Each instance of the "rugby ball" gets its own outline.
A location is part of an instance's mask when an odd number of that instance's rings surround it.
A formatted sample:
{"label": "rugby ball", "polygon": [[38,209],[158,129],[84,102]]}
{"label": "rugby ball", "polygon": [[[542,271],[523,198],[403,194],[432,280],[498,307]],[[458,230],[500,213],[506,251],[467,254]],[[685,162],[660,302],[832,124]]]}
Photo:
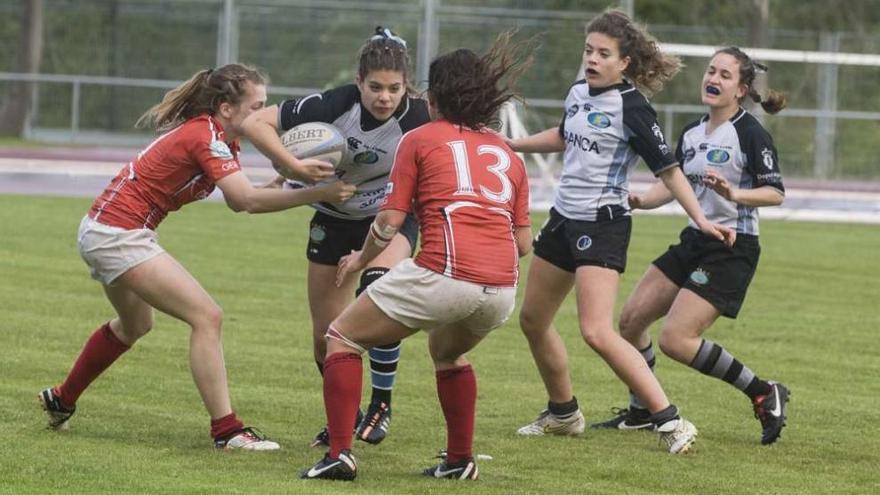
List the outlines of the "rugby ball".
{"label": "rugby ball", "polygon": [[[333,125],[321,122],[309,122],[293,127],[281,135],[281,142],[290,153],[299,159],[315,159],[327,162],[335,167],[348,161],[348,148],[345,136]],[[273,166],[280,175],[289,179],[297,179],[292,171],[281,165],[273,162]]]}

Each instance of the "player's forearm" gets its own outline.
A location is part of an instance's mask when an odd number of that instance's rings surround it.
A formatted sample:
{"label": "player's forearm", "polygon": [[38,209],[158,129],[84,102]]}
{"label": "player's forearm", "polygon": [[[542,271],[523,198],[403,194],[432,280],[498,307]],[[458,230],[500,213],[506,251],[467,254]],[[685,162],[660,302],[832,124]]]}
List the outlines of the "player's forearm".
{"label": "player's forearm", "polygon": [[639,206],[640,209],[654,209],[664,205],[670,202],[674,199],[672,194],[663,181],[662,180],[656,182],[645,192],[639,195],[641,202]]}
{"label": "player's forearm", "polygon": [[322,196],[319,190],[315,188],[289,189],[276,189],[254,188],[247,195],[245,199],[244,210],[250,213],[266,213],[279,211],[299,206],[306,205],[318,202],[322,200]]}
{"label": "player's forearm", "polygon": [[559,152],[564,150],[565,146],[563,141],[559,133],[558,128],[554,127],[533,135],[522,138],[511,140],[508,145],[515,151],[525,153],[536,153]]}
{"label": "player's forearm", "polygon": [[737,189],[733,191],[733,201],[740,205],[752,207],[775,206],[781,205],[784,199],[784,194],[776,188],[769,186],[764,186],[754,189]]}
{"label": "player's forearm", "polygon": [[660,173],[660,177],[663,183],[670,193],[681,205],[690,218],[699,226],[706,225],[708,222],[690,185],[679,167],[673,167]]}

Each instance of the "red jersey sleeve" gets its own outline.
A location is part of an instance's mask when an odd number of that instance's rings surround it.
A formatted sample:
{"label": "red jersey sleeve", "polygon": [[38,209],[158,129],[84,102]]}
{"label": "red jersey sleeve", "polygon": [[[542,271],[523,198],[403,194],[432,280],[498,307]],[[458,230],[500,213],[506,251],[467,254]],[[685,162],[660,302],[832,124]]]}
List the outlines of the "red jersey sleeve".
{"label": "red jersey sleeve", "polygon": [[195,135],[191,145],[190,153],[193,159],[201,168],[209,179],[215,183],[219,180],[233,173],[241,170],[238,160],[238,148],[234,142],[231,147],[218,136],[217,130],[213,128],[213,124],[209,120],[203,129],[199,129]]}
{"label": "red jersey sleeve", "polygon": [[399,144],[390,175],[389,181],[386,187],[386,193],[381,210],[392,209],[409,212],[412,208],[412,202],[415,194],[418,177],[417,156],[417,140],[410,135],[404,135]]}
{"label": "red jersey sleeve", "polygon": [[514,215],[513,222],[514,227],[525,227],[530,226],[529,211],[529,205],[530,201],[528,177],[522,160],[516,155],[511,153],[515,160],[516,166],[519,172],[519,180],[517,186],[515,201],[513,212]]}

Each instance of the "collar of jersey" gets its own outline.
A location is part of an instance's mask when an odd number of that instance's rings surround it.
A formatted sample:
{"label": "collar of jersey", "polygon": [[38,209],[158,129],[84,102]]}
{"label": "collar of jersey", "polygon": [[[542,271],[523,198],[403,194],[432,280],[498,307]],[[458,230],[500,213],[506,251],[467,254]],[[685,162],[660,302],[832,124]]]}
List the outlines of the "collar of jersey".
{"label": "collar of jersey", "polygon": [[366,132],[371,131],[380,127],[390,120],[393,119],[397,119],[407,110],[409,103],[408,96],[404,96],[399,106],[388,120],[384,121],[380,121],[374,117],[364,105],[359,101],[361,108],[361,117],[360,121],[361,129]]}
{"label": "collar of jersey", "polygon": [[628,89],[633,86],[627,81],[601,88],[588,87],[590,96],[597,96],[602,94],[605,92],[613,90],[623,90]]}

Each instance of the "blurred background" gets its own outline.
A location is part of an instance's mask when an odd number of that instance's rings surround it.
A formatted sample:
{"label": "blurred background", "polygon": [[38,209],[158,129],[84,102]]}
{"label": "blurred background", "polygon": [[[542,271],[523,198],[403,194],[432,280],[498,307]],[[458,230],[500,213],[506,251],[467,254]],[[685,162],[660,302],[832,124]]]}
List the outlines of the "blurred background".
{"label": "blurred background", "polygon": [[[765,84],[788,94],[789,108],[764,122],[776,140],[785,177],[811,186],[869,193],[880,191],[880,28],[880,0],[821,1],[809,0],[632,0],[617,2],[581,0],[422,0],[400,1],[294,0],[6,0],[0,3],[0,136],[7,156],[48,144],[65,145],[64,153],[90,146],[130,148],[143,145],[154,136],[132,128],[138,116],[167,91],[198,70],[236,60],[259,66],[271,75],[270,103],[353,81],[357,49],[378,24],[392,28],[409,42],[417,88],[423,86],[428,63],[435,54],[462,46],[481,50],[489,45],[497,32],[517,28],[522,36],[542,36],[535,63],[519,85],[528,105],[514,109],[516,119],[531,133],[556,124],[567,88],[578,77],[585,23],[606,8],[615,6],[631,14],[667,47],[681,55],[687,67],[664,90],[652,98],[669,140],[677,139],[680,128],[704,112],[699,100],[699,80],[713,48],[731,44],[752,48],[770,68]],[[880,217],[880,203],[875,196],[857,208]]]}

